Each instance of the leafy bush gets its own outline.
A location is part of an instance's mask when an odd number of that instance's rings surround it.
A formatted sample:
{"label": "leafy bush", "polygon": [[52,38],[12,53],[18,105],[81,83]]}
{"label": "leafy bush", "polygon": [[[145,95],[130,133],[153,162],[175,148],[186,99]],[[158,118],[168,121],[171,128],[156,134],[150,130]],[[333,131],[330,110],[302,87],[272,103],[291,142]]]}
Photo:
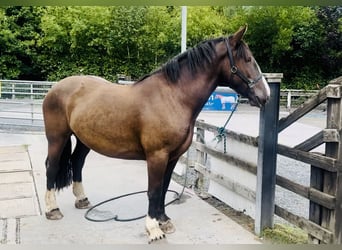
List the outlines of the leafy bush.
{"label": "leafy bush", "polygon": [[[94,74],[115,81],[117,74],[131,75],[132,79],[137,79],[157,68],[180,52],[181,20],[180,7],[164,6],[150,6],[146,7],[130,6],[68,6],[28,7],[0,7],[0,78],[34,80],[58,80],[69,75],[80,74]],[[342,28],[341,7],[306,7],[302,6],[226,7],[215,6],[211,7],[198,7],[192,6],[188,8],[187,25],[187,43],[189,48],[206,39],[232,34],[243,24],[248,23],[249,28],[245,38],[264,72],[279,72],[284,73],[283,87],[313,89],[325,85],[327,81],[342,75]]]}

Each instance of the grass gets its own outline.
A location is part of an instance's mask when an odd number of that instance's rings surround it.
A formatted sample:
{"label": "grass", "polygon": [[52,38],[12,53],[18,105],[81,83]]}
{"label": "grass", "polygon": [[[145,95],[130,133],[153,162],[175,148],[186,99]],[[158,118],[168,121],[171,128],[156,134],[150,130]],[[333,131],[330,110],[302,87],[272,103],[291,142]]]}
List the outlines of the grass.
{"label": "grass", "polygon": [[282,224],[275,224],[274,228],[272,229],[265,229],[263,232],[263,239],[265,243],[276,244],[307,244],[308,242],[308,236],[306,232],[301,229],[300,228]]}

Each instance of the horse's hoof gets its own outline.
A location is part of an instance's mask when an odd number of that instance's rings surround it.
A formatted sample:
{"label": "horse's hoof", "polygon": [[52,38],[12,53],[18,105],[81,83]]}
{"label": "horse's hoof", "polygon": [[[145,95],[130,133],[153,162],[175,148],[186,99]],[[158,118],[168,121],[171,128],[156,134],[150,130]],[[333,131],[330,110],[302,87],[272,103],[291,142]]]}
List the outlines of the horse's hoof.
{"label": "horse's hoof", "polygon": [[57,209],[54,209],[50,211],[45,213],[47,219],[52,220],[59,220],[63,218],[63,214],[60,212],[59,208],[55,208]]}
{"label": "horse's hoof", "polygon": [[91,205],[88,199],[89,198],[84,198],[84,199],[76,201],[75,203],[75,207],[78,209],[86,209],[90,207]]}
{"label": "horse's hoof", "polygon": [[175,232],[175,228],[171,221],[172,220],[168,220],[164,222],[161,222],[160,220],[159,225],[161,230],[166,234],[170,234]]}

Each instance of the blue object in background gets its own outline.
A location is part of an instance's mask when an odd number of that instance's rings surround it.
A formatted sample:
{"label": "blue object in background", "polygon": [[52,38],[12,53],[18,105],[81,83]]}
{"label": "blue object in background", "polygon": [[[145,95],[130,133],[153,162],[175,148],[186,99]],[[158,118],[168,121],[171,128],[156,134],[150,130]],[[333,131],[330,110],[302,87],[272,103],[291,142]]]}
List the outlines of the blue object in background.
{"label": "blue object in background", "polygon": [[217,90],[212,93],[202,110],[213,111],[232,111],[237,103],[238,95],[234,92],[221,89],[220,91],[219,87]]}

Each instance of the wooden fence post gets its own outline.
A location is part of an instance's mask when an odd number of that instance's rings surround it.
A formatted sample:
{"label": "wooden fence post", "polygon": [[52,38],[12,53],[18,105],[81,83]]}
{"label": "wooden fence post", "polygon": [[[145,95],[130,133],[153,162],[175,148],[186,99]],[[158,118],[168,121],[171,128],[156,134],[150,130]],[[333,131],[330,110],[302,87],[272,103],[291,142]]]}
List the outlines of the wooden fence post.
{"label": "wooden fence post", "polygon": [[336,172],[323,171],[323,192],[333,195],[336,200],[335,209],[332,210],[322,207],[322,218],[321,225],[326,228],[332,231],[334,236],[332,244],[342,244],[342,145],[341,141],[342,135],[342,77],[332,80],[328,86],[327,93],[328,100],[327,107],[327,129],[337,129],[339,136],[339,142],[326,142],[325,153],[327,157],[331,157],[337,159]]}
{"label": "wooden fence post", "polygon": [[276,163],[277,157],[278,128],[279,114],[280,84],[282,75],[278,74],[274,74],[275,77],[266,77],[270,87],[271,93],[269,102],[260,110],[259,133],[258,155],[257,172],[256,203],[255,228],[255,232],[257,235],[261,235],[264,228],[273,227],[273,223],[275,204]]}
{"label": "wooden fence post", "polygon": [[[196,170],[196,166],[195,168],[196,174],[197,174],[195,183],[195,187],[200,191],[200,196],[206,197],[206,193],[204,190],[204,174]],[[197,127],[196,134],[196,141],[201,143],[205,143],[205,130],[201,128]],[[196,152],[196,162],[198,162],[200,164],[205,165],[205,157],[206,159],[205,153],[197,149]],[[198,120],[202,122],[204,121],[202,120]]]}
{"label": "wooden fence post", "polygon": [[[313,166],[311,166],[310,179],[310,187],[322,191],[323,189],[323,169]],[[315,224],[320,225],[321,225],[322,219],[322,206],[310,200],[309,209],[309,220],[314,222]],[[308,243],[314,244],[318,244],[321,242],[313,236],[309,234],[308,237]]]}

